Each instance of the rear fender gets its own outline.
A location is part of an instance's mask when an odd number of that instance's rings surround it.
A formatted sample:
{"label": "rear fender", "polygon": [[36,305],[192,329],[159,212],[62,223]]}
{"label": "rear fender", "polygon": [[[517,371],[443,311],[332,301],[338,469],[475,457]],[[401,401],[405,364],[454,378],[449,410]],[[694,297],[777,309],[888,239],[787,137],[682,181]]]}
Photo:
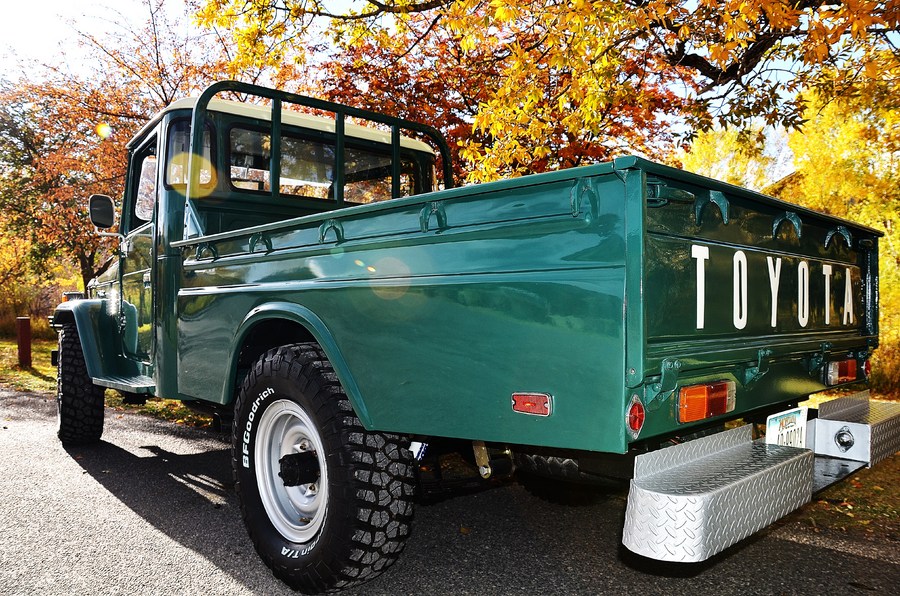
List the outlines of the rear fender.
{"label": "rear fender", "polygon": [[229,368],[232,373],[227,376],[223,390],[223,403],[229,403],[236,389],[236,374],[241,348],[252,329],[261,322],[272,319],[290,321],[303,326],[313,337],[326,354],[342,385],[354,410],[364,427],[368,429],[373,429],[371,418],[357,384],[335,340],[325,324],[315,313],[303,306],[286,302],[277,302],[259,306],[251,310],[242,322],[234,337]]}

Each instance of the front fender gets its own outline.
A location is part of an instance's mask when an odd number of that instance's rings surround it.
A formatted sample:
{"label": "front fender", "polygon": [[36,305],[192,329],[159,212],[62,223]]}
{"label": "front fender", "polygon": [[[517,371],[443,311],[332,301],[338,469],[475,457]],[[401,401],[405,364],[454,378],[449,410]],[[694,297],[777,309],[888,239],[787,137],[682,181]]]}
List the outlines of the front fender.
{"label": "front fender", "polygon": [[55,310],[50,319],[51,325],[55,327],[75,323],[81,343],[88,375],[94,379],[120,375],[132,375],[137,374],[136,366],[122,358],[120,338],[116,315],[112,311],[109,299],[83,299],[61,303]]}
{"label": "front fender", "polygon": [[[323,321],[313,312],[304,306],[287,302],[275,302],[259,306],[250,311],[242,322],[234,336],[231,352],[230,371],[236,371],[241,348],[248,335],[257,324],[270,319],[291,321],[304,327],[313,337],[326,354],[340,381],[358,417],[365,428],[369,429],[373,427],[370,415],[358,386],[333,336]],[[223,398],[233,395],[235,390],[235,375],[228,374],[225,382]]]}
{"label": "front fender", "polygon": [[103,356],[109,347],[110,339],[115,333],[115,325],[114,318],[108,314],[107,299],[85,299],[61,303],[56,309],[50,319],[52,326],[59,327],[65,324],[76,324],[83,352],[88,375],[93,378],[103,377]]}

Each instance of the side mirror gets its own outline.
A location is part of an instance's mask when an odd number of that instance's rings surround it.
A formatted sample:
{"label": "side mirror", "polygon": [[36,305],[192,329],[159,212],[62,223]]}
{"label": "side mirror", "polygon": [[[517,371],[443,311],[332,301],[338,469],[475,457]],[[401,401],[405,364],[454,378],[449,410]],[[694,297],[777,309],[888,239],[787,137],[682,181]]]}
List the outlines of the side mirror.
{"label": "side mirror", "polygon": [[113,201],[108,195],[94,194],[89,197],[89,211],[91,223],[99,229],[109,229],[115,224],[115,210]]}

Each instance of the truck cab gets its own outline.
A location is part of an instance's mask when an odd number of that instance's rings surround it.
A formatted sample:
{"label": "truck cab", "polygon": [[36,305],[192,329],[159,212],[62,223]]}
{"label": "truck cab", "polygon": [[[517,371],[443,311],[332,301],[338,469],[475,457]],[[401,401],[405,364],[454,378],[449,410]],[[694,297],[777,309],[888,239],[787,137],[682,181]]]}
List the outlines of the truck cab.
{"label": "truck cab", "polygon": [[[126,189],[118,214],[119,253],[110,268],[88,286],[88,298],[95,302],[94,315],[79,314],[102,338],[85,360],[95,384],[121,391],[133,400],[143,395],[191,399],[178,385],[174,372],[177,342],[172,311],[183,252],[172,244],[201,236],[206,237],[390,199],[430,192],[437,186],[434,147],[398,132],[408,125],[443,144],[438,134],[426,127],[313,99],[313,108],[334,108],[336,119],[283,109],[274,123],[272,107],[210,98],[205,103],[200,151],[191,157],[191,120],[200,99],[188,98],[174,102],[148,123],[128,144],[129,156]],[[111,227],[114,208],[111,198],[97,195],[91,199],[91,214],[102,213],[98,227]],[[362,119],[379,118],[382,130],[344,121],[353,116]],[[195,159],[195,190],[186,201],[190,160]],[[110,329],[99,330],[103,320],[114,321]],[[443,177],[452,186],[452,177],[447,168]],[[62,310],[56,317],[64,320],[69,314]],[[444,162],[449,164],[449,153],[445,151]]]}

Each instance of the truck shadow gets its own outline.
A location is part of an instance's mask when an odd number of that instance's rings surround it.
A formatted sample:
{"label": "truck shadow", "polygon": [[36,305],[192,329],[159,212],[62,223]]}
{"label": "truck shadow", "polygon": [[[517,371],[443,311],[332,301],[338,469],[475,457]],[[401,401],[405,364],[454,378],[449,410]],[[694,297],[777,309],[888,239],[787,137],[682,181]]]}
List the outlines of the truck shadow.
{"label": "truck shadow", "polygon": [[[95,445],[64,448],[71,458],[108,492],[154,528],[181,545],[199,554],[219,569],[254,592],[269,594],[295,594],[274,578],[258,557],[244,527],[238,498],[235,492],[230,457],[230,447],[222,440],[222,447],[196,453],[178,454],[153,444],[125,448],[105,440]],[[487,491],[503,485],[491,482],[480,482],[469,478],[455,478],[438,490],[432,482],[427,494],[418,494],[419,511],[438,510],[443,501],[466,500],[456,498]],[[204,443],[217,442],[220,437],[210,430],[207,437],[200,437]],[[369,583],[362,590],[369,590]]]}
{"label": "truck shadow", "polygon": [[[494,586],[486,593],[525,593],[537,586],[555,586],[559,593],[601,593],[596,591],[635,581],[652,591],[669,582],[691,582],[755,540],[746,541],[703,563],[687,565],[661,563],[635,555],[620,546],[626,496],[621,490],[597,495],[593,502],[577,507],[549,503],[530,494],[515,482],[444,492],[436,502],[418,507],[413,534],[399,563],[385,574],[347,594],[445,593],[452,578],[465,578],[465,586]],[[106,490],[160,532],[198,554],[251,591],[269,594],[294,594],[273,577],[258,558],[244,528],[232,478],[228,446],[182,455],[152,444],[128,450],[106,441],[88,448],[67,448],[69,455]],[[499,571],[506,570],[503,583],[497,584]]]}
{"label": "truck shadow", "polygon": [[291,593],[270,575],[258,558],[244,528],[237,496],[234,492],[229,447],[184,455],[170,452],[155,445],[142,446],[138,455],[111,443],[104,441],[91,447],[70,447],[65,450],[84,470],[110,493],[153,527],[185,547],[199,554],[241,583],[254,590],[264,589],[268,593]]}

